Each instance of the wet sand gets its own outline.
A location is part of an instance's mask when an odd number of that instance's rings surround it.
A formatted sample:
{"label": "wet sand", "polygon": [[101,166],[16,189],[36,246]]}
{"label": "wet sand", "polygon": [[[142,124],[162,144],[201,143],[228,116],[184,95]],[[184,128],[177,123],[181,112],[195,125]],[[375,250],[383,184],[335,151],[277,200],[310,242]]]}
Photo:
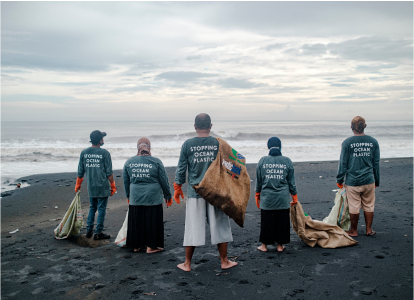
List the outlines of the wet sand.
{"label": "wet sand", "polygon": [[[259,246],[260,213],[255,204],[253,183],[244,228],[240,228],[231,220],[234,242],[229,244],[228,255],[240,264],[229,270],[221,270],[217,247],[211,246],[208,234],[206,246],[196,248],[191,272],[183,272],[175,266],[184,261],[183,239],[185,202],[168,208],[164,207],[165,233],[165,251],[153,254],[138,253],[116,246],[114,240],[124,220],[127,206],[120,170],[114,172],[118,191],[109,201],[104,231],[112,236],[109,242],[95,243],[88,247],[84,237],[86,230],[82,228],[81,235],[67,240],[54,240],[53,230],[59,223],[58,218],[62,218],[74,196],[76,173],[65,173],[31,176],[24,178],[31,186],[2,194],[1,205],[1,243],[2,254],[1,299],[223,299],[227,298],[248,299],[346,299],[360,298],[413,299],[413,158],[381,159],[381,186],[376,189],[376,205],[373,227],[377,234],[371,237],[365,236],[364,219],[361,213],[356,246],[336,249],[311,248],[301,241],[291,229],[291,242],[282,253],[278,253],[275,246],[271,246],[266,254],[255,249]],[[295,176],[298,189],[298,197],[305,211],[314,219],[321,220],[329,214],[335,196],[337,161],[295,163]],[[85,181],[82,186],[85,193],[81,194],[85,223],[89,207]],[[251,179],[255,179],[255,164],[249,164],[248,168]],[[167,168],[169,179],[173,184],[175,168]],[[20,229],[17,233],[9,234],[16,229]]]}

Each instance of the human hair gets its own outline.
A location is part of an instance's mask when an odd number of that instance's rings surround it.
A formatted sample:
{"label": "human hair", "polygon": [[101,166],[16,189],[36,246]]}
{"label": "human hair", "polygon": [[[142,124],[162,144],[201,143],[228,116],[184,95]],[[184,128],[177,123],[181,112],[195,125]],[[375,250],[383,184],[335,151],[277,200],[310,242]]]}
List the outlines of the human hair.
{"label": "human hair", "polygon": [[197,115],[195,119],[195,125],[197,129],[210,129],[211,125],[211,119],[209,115],[205,113],[200,113],[202,114]]}
{"label": "human hair", "polygon": [[364,118],[360,116],[357,116],[352,119],[351,124],[352,130],[353,130],[360,134],[364,133],[364,130],[366,126],[365,124],[365,120]]}

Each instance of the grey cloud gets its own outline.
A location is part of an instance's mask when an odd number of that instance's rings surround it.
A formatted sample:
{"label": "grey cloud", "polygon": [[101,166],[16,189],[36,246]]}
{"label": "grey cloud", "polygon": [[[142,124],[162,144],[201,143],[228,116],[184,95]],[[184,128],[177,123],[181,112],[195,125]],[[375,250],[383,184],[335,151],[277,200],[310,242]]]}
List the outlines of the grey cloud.
{"label": "grey cloud", "polygon": [[217,83],[221,85],[222,87],[227,88],[247,89],[259,87],[266,86],[265,84],[260,84],[254,83],[244,79],[228,78],[220,80]]}
{"label": "grey cloud", "polygon": [[286,46],[285,44],[277,43],[275,44],[269,45],[263,48],[265,50],[270,51],[276,49],[280,49]]}
{"label": "grey cloud", "polygon": [[188,56],[187,55],[186,60],[197,60],[201,58],[201,55],[195,55],[193,56]]}
{"label": "grey cloud", "polygon": [[351,85],[349,84],[345,84],[331,83],[333,84],[329,84],[333,87],[347,87]]}
{"label": "grey cloud", "polygon": [[157,75],[156,78],[159,79],[164,79],[179,82],[189,82],[194,81],[201,78],[205,78],[218,76],[218,74],[202,73],[198,72],[184,71],[172,71],[168,72],[165,72]]}
{"label": "grey cloud", "polygon": [[[413,51],[412,43],[413,44],[412,39],[408,40],[404,39],[396,39],[396,40],[384,37],[363,37],[338,43],[329,43],[327,46],[331,54],[337,55],[345,59],[355,60],[372,61],[412,61]],[[389,64],[384,66],[390,66]]]}
{"label": "grey cloud", "polygon": [[318,43],[319,44],[304,44],[300,49],[303,51],[302,54],[309,55],[321,55],[326,54],[327,50],[327,49],[326,45]]}
{"label": "grey cloud", "polygon": [[62,86],[84,86],[98,84],[98,82],[54,82],[51,84],[55,85]]}
{"label": "grey cloud", "polygon": [[73,97],[67,96],[54,96],[46,95],[26,94],[15,94],[11,95],[2,95],[2,102],[42,102],[57,103],[72,102],[73,104],[73,100],[75,100],[79,101],[79,100]]}
{"label": "grey cloud", "polygon": [[157,88],[154,86],[136,86],[132,87],[122,87],[114,89],[109,92],[114,93],[120,93],[124,92],[132,94],[130,93],[133,93],[143,91],[149,91],[155,89],[153,88]]}

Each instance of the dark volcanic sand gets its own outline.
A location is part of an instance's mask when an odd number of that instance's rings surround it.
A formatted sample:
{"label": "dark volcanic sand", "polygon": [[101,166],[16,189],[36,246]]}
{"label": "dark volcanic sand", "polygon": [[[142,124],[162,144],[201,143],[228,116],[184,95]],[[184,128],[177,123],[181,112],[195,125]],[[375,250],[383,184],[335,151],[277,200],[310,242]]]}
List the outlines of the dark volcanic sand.
{"label": "dark volcanic sand", "polygon": [[[84,240],[82,236],[64,240],[54,240],[53,229],[60,223],[51,219],[62,218],[74,196],[76,173],[68,173],[31,176],[24,178],[30,183],[30,187],[12,191],[10,195],[2,198],[1,230],[2,268],[1,286],[2,299],[149,299],[223,299],[227,298],[250,299],[357,299],[413,299],[413,158],[381,159],[381,185],[376,191],[376,207],[373,226],[377,233],[373,238],[365,236],[363,213],[360,218],[358,244],[352,247],[336,249],[311,248],[304,243],[291,230],[291,242],[283,253],[276,252],[275,246],[271,246],[267,254],[256,250],[259,245],[260,213],[255,204],[253,185],[244,228],[240,228],[232,221],[234,242],[229,244],[229,256],[237,256],[238,267],[221,271],[217,248],[207,238],[207,245],[196,249],[191,272],[183,272],[175,267],[184,260],[183,234],[185,204],[164,208],[165,228],[165,251],[156,254],[136,253],[117,247],[113,242],[124,220],[127,206],[119,170],[115,171],[118,193],[110,198],[105,223],[105,232],[111,235],[110,243],[102,244],[94,248],[80,246]],[[321,220],[329,214],[335,196],[337,162],[294,163],[299,200],[311,218]],[[85,219],[89,208],[87,193],[81,194]],[[175,168],[167,168],[170,182],[173,183]],[[248,168],[251,178],[255,179],[255,165],[251,164]],[[13,234],[8,233],[18,228],[20,232]],[[155,296],[143,295],[155,291]],[[86,192],[85,181],[82,187]]]}

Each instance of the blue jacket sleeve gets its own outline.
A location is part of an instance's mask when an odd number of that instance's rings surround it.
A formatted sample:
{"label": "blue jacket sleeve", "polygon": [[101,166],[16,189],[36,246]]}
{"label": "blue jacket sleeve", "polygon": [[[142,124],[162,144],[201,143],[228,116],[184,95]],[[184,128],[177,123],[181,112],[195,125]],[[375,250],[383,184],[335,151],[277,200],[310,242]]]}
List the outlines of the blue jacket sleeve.
{"label": "blue jacket sleeve", "polygon": [[123,170],[123,180],[124,188],[127,199],[129,199],[130,195],[130,177],[127,170],[127,163],[125,163]]}
{"label": "blue jacket sleeve", "polygon": [[256,192],[259,193],[261,192],[262,186],[262,179],[261,175],[262,165],[262,160],[259,160],[259,163],[257,164],[256,171]]}
{"label": "blue jacket sleeve", "polygon": [[108,152],[107,152],[104,158],[105,168],[105,172],[107,177],[108,177],[113,174],[112,166],[112,162],[110,153]]}
{"label": "blue jacket sleeve", "polygon": [[373,159],[373,169],[375,181],[375,186],[379,186],[380,184],[380,164],[379,166],[380,158],[380,149],[378,145],[374,152]]}
{"label": "blue jacket sleeve", "polygon": [[289,190],[291,195],[296,195],[297,193],[296,185],[295,181],[294,170],[293,165],[291,165],[288,170],[287,175],[287,179],[286,177],[289,186]]}
{"label": "blue jacket sleeve", "polygon": [[185,144],[182,145],[181,151],[179,160],[175,176],[175,183],[180,184],[184,184],[186,181],[185,176],[186,178],[187,164],[188,164],[187,159],[186,149]]}
{"label": "blue jacket sleeve", "polygon": [[83,158],[82,153],[81,153],[78,166],[77,177],[82,178],[83,178],[84,174],[85,174],[85,170],[83,162]]}
{"label": "blue jacket sleeve", "polygon": [[344,182],[344,178],[347,172],[348,167],[349,155],[348,150],[348,146],[343,144],[345,144],[346,143],[342,143],[342,146],[340,158],[337,175],[337,183],[343,184],[342,183]]}
{"label": "blue jacket sleeve", "polygon": [[161,160],[157,166],[158,168],[159,180],[160,184],[163,191],[164,197],[166,200],[172,199],[172,196],[170,188],[169,183],[168,177],[166,173],[165,168],[162,163]]}

